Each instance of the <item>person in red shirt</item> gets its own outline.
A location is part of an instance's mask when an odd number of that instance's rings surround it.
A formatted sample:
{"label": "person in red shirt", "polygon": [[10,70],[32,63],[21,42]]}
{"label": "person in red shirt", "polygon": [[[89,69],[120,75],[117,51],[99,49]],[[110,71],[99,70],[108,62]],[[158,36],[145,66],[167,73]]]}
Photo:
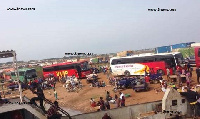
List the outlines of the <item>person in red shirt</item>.
{"label": "person in red shirt", "polygon": [[36,77],[34,81],[34,82],[38,83],[38,79]]}
{"label": "person in red shirt", "polygon": [[50,119],[61,119],[61,117],[62,115],[58,113],[58,103],[56,100],[54,103],[54,105],[53,105],[48,109],[47,114],[47,118]]}

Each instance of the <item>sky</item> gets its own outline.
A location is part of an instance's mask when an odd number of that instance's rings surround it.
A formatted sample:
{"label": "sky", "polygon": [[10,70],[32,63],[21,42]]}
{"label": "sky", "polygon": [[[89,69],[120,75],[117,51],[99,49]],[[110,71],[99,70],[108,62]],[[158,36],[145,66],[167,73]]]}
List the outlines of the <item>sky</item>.
{"label": "sky", "polygon": [[[49,58],[57,58],[64,57],[65,53],[78,52],[99,54],[110,53],[115,53],[126,50],[137,50],[142,49],[188,42],[200,42],[200,13],[199,15],[200,7],[200,0],[0,0],[0,51],[5,50],[15,50],[17,54],[17,59],[21,61],[38,60]],[[35,8],[35,10],[7,10],[7,8]],[[176,9],[176,11],[148,11],[148,9]],[[12,61],[12,57],[7,59],[0,59],[0,62]]]}

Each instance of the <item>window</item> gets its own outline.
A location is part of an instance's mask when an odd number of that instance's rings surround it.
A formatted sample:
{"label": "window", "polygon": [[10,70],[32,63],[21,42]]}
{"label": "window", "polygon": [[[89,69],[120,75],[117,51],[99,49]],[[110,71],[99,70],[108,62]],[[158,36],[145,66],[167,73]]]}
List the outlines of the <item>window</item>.
{"label": "window", "polygon": [[119,59],[113,59],[111,63],[112,65],[116,65],[118,60]]}
{"label": "window", "polygon": [[142,58],[144,59],[144,63],[150,62],[154,62],[155,60],[155,58],[150,56],[148,57]]}
{"label": "window", "polygon": [[60,70],[59,69],[59,66],[55,66],[54,69],[56,71]]}
{"label": "window", "polygon": [[11,76],[16,76],[15,73],[16,72],[11,72]]}
{"label": "window", "polygon": [[176,106],[177,104],[177,100],[172,100],[172,106]]}
{"label": "window", "polygon": [[19,72],[19,76],[24,76],[24,72],[20,71],[22,72]]}
{"label": "window", "polygon": [[37,77],[36,70],[34,69],[30,69],[32,70],[27,70],[25,74],[26,78],[28,78],[28,79]]}
{"label": "window", "polygon": [[136,58],[134,58],[134,63],[143,63],[144,62],[144,58],[142,57],[138,58],[140,57]]}
{"label": "window", "polygon": [[64,65],[58,66],[58,70],[64,70],[75,69],[75,65],[73,64],[74,65],[69,64],[71,65]]}
{"label": "window", "polygon": [[182,99],[182,103],[185,103],[185,99]]}
{"label": "window", "polygon": [[[24,72],[22,71],[20,71],[19,74],[19,76],[24,76]],[[16,72],[11,72],[11,76],[16,76],[15,73]]]}
{"label": "window", "polygon": [[54,67],[46,67],[48,68],[43,68],[44,73],[45,72],[49,72],[54,71]]}

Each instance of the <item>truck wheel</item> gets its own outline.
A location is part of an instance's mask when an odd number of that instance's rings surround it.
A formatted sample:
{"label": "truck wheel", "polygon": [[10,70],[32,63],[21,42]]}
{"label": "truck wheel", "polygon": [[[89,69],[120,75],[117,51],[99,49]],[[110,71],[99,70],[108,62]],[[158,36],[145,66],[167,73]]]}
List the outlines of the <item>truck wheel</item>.
{"label": "truck wheel", "polygon": [[125,71],[124,74],[126,76],[130,76],[130,72],[129,71]]}

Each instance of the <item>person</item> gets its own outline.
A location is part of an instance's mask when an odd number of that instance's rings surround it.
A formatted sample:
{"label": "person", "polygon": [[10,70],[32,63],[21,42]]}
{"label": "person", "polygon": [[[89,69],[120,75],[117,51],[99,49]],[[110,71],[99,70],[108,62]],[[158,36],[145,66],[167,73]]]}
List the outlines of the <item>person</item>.
{"label": "person", "polygon": [[107,79],[109,79],[110,75],[110,69],[109,71],[110,67],[107,72]]}
{"label": "person", "polygon": [[179,93],[183,96],[185,96],[189,103],[197,101],[198,98],[199,100],[199,96],[197,92],[193,91],[187,87],[185,87],[184,92]]}
{"label": "person", "polygon": [[186,72],[184,68],[182,70],[182,75],[186,75]]}
{"label": "person", "polygon": [[191,78],[192,76],[192,74],[193,68],[191,68],[189,69],[190,75]]}
{"label": "person", "polygon": [[58,113],[58,103],[56,100],[53,105],[48,109],[47,114],[47,118],[50,119],[61,119],[61,117],[62,115]]}
{"label": "person", "polygon": [[57,101],[58,97],[57,99],[57,93],[54,87],[54,96]]}
{"label": "person", "polygon": [[100,100],[98,105],[100,106],[100,110],[105,110],[105,104],[102,96],[101,98],[100,96]]}
{"label": "person", "polygon": [[38,82],[40,84],[42,84],[43,81],[41,77],[39,77]]}
{"label": "person", "polygon": [[2,98],[0,94],[0,105],[3,104],[4,104],[4,100]]}
{"label": "person", "polygon": [[[197,92],[190,90],[188,87],[184,89],[184,92],[180,92],[181,95],[186,97],[187,100],[190,104],[191,105],[195,104],[195,103],[199,98],[199,96]],[[197,110],[194,112],[197,112],[199,108],[198,104],[196,104],[195,107],[194,109]],[[198,114],[199,116],[199,113]]]}
{"label": "person", "polygon": [[101,84],[103,84],[100,86],[105,87],[106,87],[106,85],[104,81],[103,80]]}
{"label": "person", "polygon": [[191,66],[189,62],[187,64],[187,71],[190,71]]}
{"label": "person", "polygon": [[198,85],[199,83],[200,71],[200,67],[198,67],[196,68],[197,80]]}
{"label": "person", "polygon": [[116,106],[116,108],[120,107],[120,100],[116,94],[115,94]]}
{"label": "person", "polygon": [[39,97],[33,97],[30,101],[31,104],[33,104],[38,107],[38,106],[35,101],[38,100],[40,101],[40,108],[45,112],[44,106],[43,105],[43,101],[45,98],[43,91],[40,85],[37,85],[37,93],[34,89],[31,91]]}
{"label": "person", "polygon": [[76,69],[78,74],[78,78],[81,78],[81,67],[80,66],[76,66]]}
{"label": "person", "polygon": [[103,119],[111,119],[111,118],[106,112],[102,118]]}
{"label": "person", "polygon": [[121,104],[122,107],[125,106],[125,97],[123,96],[122,95]]}
{"label": "person", "polygon": [[106,96],[106,101],[109,101],[113,98],[110,96],[110,92],[108,91],[107,91]]}
{"label": "person", "polygon": [[96,103],[92,97],[90,100],[90,104],[92,107],[96,107]]}
{"label": "person", "polygon": [[189,70],[186,74],[186,79],[187,87],[190,87],[190,74]]}
{"label": "person", "polygon": [[123,98],[121,97],[125,95],[121,92],[119,92],[120,96],[120,100]]}
{"label": "person", "polygon": [[178,85],[179,87],[181,84],[181,79],[180,74],[180,70],[181,69],[177,68],[176,73]]}
{"label": "person", "polygon": [[106,109],[108,109],[109,111],[110,107],[109,101],[107,101],[106,99],[105,105]]}

